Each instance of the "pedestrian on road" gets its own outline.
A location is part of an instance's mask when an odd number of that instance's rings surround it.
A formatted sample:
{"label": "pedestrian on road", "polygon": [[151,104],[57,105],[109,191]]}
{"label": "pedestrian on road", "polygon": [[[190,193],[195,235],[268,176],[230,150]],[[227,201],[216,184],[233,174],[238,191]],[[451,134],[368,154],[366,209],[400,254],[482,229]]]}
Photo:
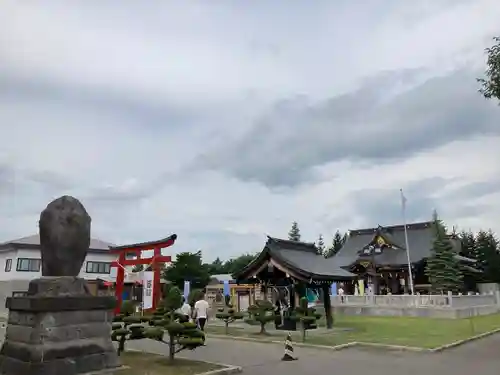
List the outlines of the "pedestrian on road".
{"label": "pedestrian on road", "polygon": [[344,303],[344,290],[342,285],[341,284],[338,290],[338,294],[340,297],[341,303]]}
{"label": "pedestrian on road", "polygon": [[185,298],[183,296],[183,303],[181,307],[180,307],[178,311],[181,316],[182,323],[183,322],[189,322],[191,317],[191,307],[187,302]]}
{"label": "pedestrian on road", "polygon": [[194,307],[194,311],[197,323],[199,328],[203,331],[204,331],[205,325],[208,318],[209,303],[204,299],[205,295],[201,294],[199,300],[195,303]]}

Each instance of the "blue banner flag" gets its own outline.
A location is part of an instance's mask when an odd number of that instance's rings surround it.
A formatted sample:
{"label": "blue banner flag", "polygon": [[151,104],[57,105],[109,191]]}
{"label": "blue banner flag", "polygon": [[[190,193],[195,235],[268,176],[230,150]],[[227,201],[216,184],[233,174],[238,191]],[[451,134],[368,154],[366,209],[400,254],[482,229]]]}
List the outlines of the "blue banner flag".
{"label": "blue banner flag", "polygon": [[229,296],[230,294],[229,281],[227,280],[226,279],[223,283],[223,292],[225,296]]}
{"label": "blue banner flag", "polygon": [[333,284],[332,282],[331,289],[331,294],[332,296],[336,296],[337,294],[337,284],[335,281]]}

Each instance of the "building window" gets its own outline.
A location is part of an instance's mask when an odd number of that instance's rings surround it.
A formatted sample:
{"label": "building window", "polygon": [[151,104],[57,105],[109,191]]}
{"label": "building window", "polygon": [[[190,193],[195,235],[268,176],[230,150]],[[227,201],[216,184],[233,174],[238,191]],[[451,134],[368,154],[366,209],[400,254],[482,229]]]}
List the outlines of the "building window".
{"label": "building window", "polygon": [[40,271],[41,261],[40,259],[28,258],[19,258],[18,257],[16,270],[18,271],[25,272],[38,272]]}
{"label": "building window", "polygon": [[86,267],[86,271],[87,273],[91,273],[110,274],[111,264],[110,262],[99,262],[87,261]]}
{"label": "building window", "polygon": [[12,267],[12,259],[6,259],[5,268],[5,272],[10,272]]}
{"label": "building window", "polygon": [[13,291],[12,293],[12,297],[23,297],[27,296],[27,292],[17,291]]}

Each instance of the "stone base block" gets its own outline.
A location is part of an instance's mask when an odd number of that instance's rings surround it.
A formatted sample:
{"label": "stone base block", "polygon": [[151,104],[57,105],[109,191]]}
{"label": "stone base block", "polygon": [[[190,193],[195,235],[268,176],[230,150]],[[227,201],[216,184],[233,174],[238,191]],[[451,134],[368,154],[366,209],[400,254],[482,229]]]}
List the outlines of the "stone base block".
{"label": "stone base block", "polygon": [[84,279],[77,277],[71,277],[67,276],[65,277],[43,277],[30,281],[27,295],[34,296],[58,297],[67,296],[73,296],[90,295],[87,283]]}
{"label": "stone base block", "polygon": [[57,297],[53,296],[48,297],[43,292],[41,296],[10,298],[8,303],[10,310],[5,340],[0,351],[0,374],[7,375],[74,375],[114,368],[121,366],[111,339],[112,305],[101,297],[93,297],[89,295]]}
{"label": "stone base block", "polygon": [[0,374],[7,375],[73,375],[99,371],[107,369],[117,368],[121,366],[115,351],[95,354],[83,355],[75,357],[55,358],[57,359],[47,360],[36,362],[27,362],[11,357],[0,354]]}

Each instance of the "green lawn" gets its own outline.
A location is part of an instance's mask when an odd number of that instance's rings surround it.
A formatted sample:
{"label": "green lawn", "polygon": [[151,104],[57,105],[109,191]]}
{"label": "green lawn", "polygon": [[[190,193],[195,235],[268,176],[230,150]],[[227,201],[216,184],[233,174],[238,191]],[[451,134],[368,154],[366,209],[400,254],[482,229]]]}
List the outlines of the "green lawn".
{"label": "green lawn", "polygon": [[115,375],[192,375],[214,370],[222,368],[221,366],[204,362],[177,358],[171,363],[167,357],[158,355],[140,352],[124,352],[120,357],[123,364],[129,368],[115,371]]}
{"label": "green lawn", "polygon": [[[394,345],[400,345],[425,348],[434,348],[476,335],[487,332],[500,327],[500,314],[486,315],[467,319],[442,319],[399,317],[336,316],[335,327],[352,329],[348,331],[338,330],[328,334],[323,330],[316,331],[312,330],[307,333],[306,343],[332,346],[356,341]],[[287,332],[271,330],[271,335],[262,337],[256,334],[258,330],[256,327],[249,326],[244,328],[230,328],[229,335],[244,337],[258,338],[266,341],[283,340]],[[224,334],[224,328],[218,327],[207,327],[208,338],[211,333]],[[293,341],[301,341],[300,332],[293,332]]]}

